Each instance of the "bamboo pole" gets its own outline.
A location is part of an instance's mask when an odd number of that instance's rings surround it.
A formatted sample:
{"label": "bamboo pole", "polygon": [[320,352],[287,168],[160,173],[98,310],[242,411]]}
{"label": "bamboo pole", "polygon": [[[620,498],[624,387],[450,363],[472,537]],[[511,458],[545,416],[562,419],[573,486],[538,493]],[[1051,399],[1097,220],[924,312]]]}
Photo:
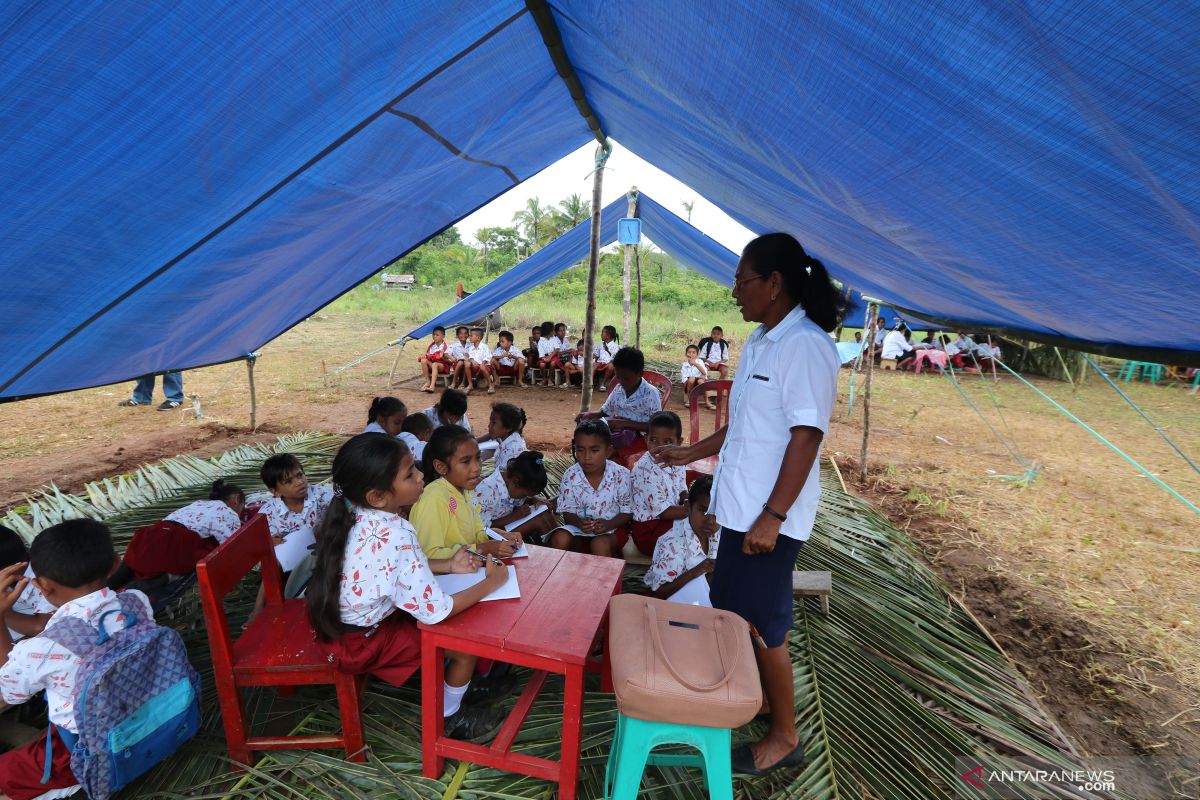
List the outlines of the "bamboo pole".
{"label": "bamboo pole", "polygon": [[868,328],[870,335],[867,347],[865,384],[863,393],[864,423],[863,437],[860,455],[860,464],[859,468],[860,480],[865,481],[867,476],[867,461],[869,434],[872,380],[875,345],[875,328],[878,311],[878,306],[875,302],[869,305]]}
{"label": "bamboo pole", "polygon": [[395,377],[398,366],[405,347],[405,341],[403,340],[399,342],[399,346],[389,374],[387,389],[390,390],[395,384]]}
{"label": "bamboo pole", "polygon": [[[630,330],[631,302],[631,291],[632,255],[633,245],[625,244],[623,248],[623,334],[626,342],[629,342]],[[627,195],[627,218],[636,217],[637,203],[637,188],[633,185]]]}
{"label": "bamboo pole", "polygon": [[596,288],[599,257],[599,242],[601,219],[602,187],[603,171],[611,151],[611,145],[606,143],[598,146],[595,155],[595,169],[593,175],[592,213],[590,230],[589,261],[584,337],[585,368],[582,375],[581,407],[579,412],[584,413],[590,410],[593,382],[593,370],[588,359],[594,348],[594,332],[596,301]]}
{"label": "bamboo pole", "polygon": [[642,278],[640,264],[640,246],[634,246],[634,259],[636,275],[637,297],[635,335],[635,348],[641,350],[640,339],[642,312]]}
{"label": "bamboo pole", "polygon": [[254,368],[258,355],[257,353],[249,353],[246,358],[250,398],[250,429],[253,433],[257,426],[256,421],[256,390],[254,378]]}

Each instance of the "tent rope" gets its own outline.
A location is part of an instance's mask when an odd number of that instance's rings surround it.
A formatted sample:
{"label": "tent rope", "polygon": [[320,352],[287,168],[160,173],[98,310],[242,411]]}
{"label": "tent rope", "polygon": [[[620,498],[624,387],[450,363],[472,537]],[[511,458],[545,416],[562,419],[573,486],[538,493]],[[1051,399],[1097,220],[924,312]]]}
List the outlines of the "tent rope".
{"label": "tent rope", "polygon": [[1138,469],[1142,473],[1188,507],[1199,516],[1200,508],[1183,496],[1106,438],[1077,417],[1056,401],[1016,372],[1002,361],[997,360],[998,364],[1039,395],[1070,419],[1082,427],[1100,441]]}
{"label": "tent rope", "polygon": [[324,377],[327,379],[359,364],[397,344],[401,340],[394,340],[368,353],[326,373]]}
{"label": "tent rope", "polygon": [[[994,437],[1009,453],[1013,461],[1019,465],[1031,468],[1031,461],[1022,457],[1016,450],[996,429],[986,417],[978,406],[967,394],[954,376],[951,369],[942,370],[942,374],[948,378],[968,405],[972,408],[992,433]],[[997,476],[1001,477],[1011,477],[1009,476]]]}
{"label": "tent rope", "polygon": [[1166,434],[1164,430],[1147,415],[1087,354],[1082,354],[1085,360],[1159,435],[1169,445],[1183,458],[1194,471],[1200,474],[1200,467]]}

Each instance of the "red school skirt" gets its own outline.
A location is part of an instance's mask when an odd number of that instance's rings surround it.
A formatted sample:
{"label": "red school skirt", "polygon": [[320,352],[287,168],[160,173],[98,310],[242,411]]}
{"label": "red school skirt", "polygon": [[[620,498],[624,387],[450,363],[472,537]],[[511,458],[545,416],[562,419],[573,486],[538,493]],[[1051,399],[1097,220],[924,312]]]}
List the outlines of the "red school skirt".
{"label": "red school skirt", "polygon": [[391,685],[401,686],[421,667],[421,648],[420,633],[413,619],[405,613],[395,611],[375,627],[347,632],[332,642],[317,642],[338,671],[354,675],[369,674]]}
{"label": "red school skirt", "polygon": [[203,537],[178,522],[162,520],[135,531],[124,556],[124,562],[134,572],[136,579],[143,580],[166,574],[187,574],[195,571],[196,563],[204,558],[217,546],[216,540],[208,537]]}
{"label": "red school skirt", "polygon": [[76,786],[79,782],[71,770],[71,751],[60,738],[57,728],[52,726],[50,735],[53,735],[50,779],[45,785],[41,782],[45,767],[47,731],[33,742],[0,755],[0,791],[13,800],[31,800],[49,791]]}
{"label": "red school skirt", "polygon": [[655,519],[642,522],[634,521],[631,526],[631,537],[640,552],[647,556],[653,556],[655,546],[659,538],[673,528],[673,520]]}

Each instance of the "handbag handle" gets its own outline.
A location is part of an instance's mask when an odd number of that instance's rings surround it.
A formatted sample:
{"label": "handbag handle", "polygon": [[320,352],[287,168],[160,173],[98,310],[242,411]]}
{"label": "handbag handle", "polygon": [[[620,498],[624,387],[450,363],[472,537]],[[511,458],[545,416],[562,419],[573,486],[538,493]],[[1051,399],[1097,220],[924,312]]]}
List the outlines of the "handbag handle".
{"label": "handbag handle", "polygon": [[[652,641],[661,660],[674,678],[687,688],[697,692],[709,692],[719,689],[731,681],[735,674],[732,668],[726,670],[723,678],[713,684],[705,686],[695,684],[683,677],[673,664],[662,643],[657,624],[657,615],[654,605],[647,602],[644,606],[651,633]],[[735,649],[731,662],[735,666],[740,660],[740,655],[743,644],[741,636],[735,636]],[[722,625],[726,624],[725,613],[716,615],[716,620]]]}

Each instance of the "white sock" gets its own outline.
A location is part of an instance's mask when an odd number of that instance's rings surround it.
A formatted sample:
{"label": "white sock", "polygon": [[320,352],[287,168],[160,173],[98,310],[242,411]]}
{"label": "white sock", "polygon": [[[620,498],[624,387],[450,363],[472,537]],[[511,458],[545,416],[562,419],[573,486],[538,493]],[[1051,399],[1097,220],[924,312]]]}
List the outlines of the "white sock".
{"label": "white sock", "polygon": [[469,682],[460,687],[453,687],[449,683],[445,683],[444,688],[444,704],[443,708],[445,717],[449,717],[459,710],[463,699],[470,685]]}

